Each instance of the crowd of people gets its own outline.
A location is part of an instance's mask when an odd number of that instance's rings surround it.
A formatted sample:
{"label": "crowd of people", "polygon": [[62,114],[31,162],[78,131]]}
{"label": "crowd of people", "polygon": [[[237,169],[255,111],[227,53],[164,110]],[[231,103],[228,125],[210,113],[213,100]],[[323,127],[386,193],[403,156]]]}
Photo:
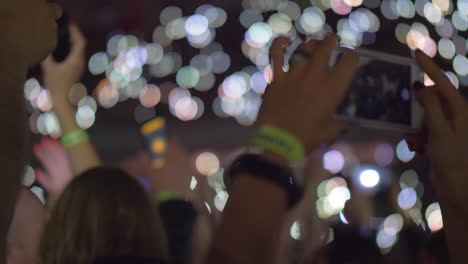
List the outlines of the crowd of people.
{"label": "crowd of people", "polygon": [[[332,33],[322,40],[311,40],[301,45],[302,57],[293,58],[289,71],[284,70],[284,53],[291,40],[280,37],[273,41],[270,51],[273,79],[266,93],[250,140],[245,143],[245,151],[234,159],[226,174],[229,198],[222,215],[210,214],[204,204],[204,195],[210,195],[207,188],[195,193],[188,189],[187,167],[183,146],[175,139],[170,140],[166,167],[159,170],[148,168],[147,173],[156,175],[150,182],[150,188],[132,173],[132,169],[105,163],[100,158],[85,131],[80,129],[74,118],[75,112],[67,97],[69,89],[81,79],[84,71],[86,40],[76,25],[70,27],[72,50],[64,62],[56,62],[50,55],[56,44],[56,20],[62,15],[59,7],[41,0],[5,0],[0,11],[0,81],[4,87],[0,102],[0,121],[3,125],[0,144],[0,263],[16,264],[21,263],[60,264],[67,263],[228,263],[384,263],[377,248],[364,237],[344,227],[337,227],[334,241],[327,245],[326,233],[309,206],[314,203],[309,194],[319,182],[321,172],[314,153],[323,145],[332,142],[346,127],[345,122],[334,120],[333,115],[346,94],[359,66],[359,55],[352,50],[345,51],[333,68],[328,67],[331,54],[338,44],[339,38]],[[468,105],[436,63],[421,51],[415,51],[417,65],[436,83],[429,87],[417,82],[412,90],[425,110],[425,125],[421,135],[407,140],[413,149],[420,152],[427,147],[431,166],[431,181],[441,205],[445,230],[434,235],[408,263],[464,263],[468,257],[465,243],[468,233],[468,181],[464,174],[468,174]],[[49,90],[63,134],[60,142],[46,139],[33,149],[44,168],[38,180],[47,191],[46,207],[21,183],[27,152],[27,123],[22,89],[29,67],[42,64],[44,84]],[[296,244],[287,239],[290,223],[300,217],[306,227],[304,243]],[[399,250],[407,252],[417,238],[409,227],[405,232],[406,242]]]}

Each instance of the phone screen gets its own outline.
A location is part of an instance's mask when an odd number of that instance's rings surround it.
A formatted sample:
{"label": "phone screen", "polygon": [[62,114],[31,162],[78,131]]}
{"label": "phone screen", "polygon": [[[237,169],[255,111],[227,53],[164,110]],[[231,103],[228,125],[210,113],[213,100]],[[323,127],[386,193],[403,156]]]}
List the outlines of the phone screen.
{"label": "phone screen", "polygon": [[348,95],[338,109],[338,115],[354,119],[365,119],[369,120],[393,123],[406,126],[411,126],[412,122],[412,93],[411,89],[412,81],[412,70],[411,65],[398,63],[387,60],[369,56],[361,55],[361,66],[353,81]]}

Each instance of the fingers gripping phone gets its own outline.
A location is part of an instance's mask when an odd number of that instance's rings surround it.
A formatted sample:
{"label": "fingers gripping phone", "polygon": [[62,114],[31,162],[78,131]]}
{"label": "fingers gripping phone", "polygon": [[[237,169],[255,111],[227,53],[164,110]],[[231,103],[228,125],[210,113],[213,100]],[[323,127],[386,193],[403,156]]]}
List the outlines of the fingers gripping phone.
{"label": "fingers gripping phone", "polygon": [[[358,71],[345,98],[339,106],[336,113],[335,118],[347,121],[350,125],[377,129],[390,130],[405,133],[410,133],[419,131],[423,120],[423,108],[417,101],[413,93],[412,86],[416,81],[422,81],[424,76],[412,59],[393,55],[385,53],[361,49],[356,51],[360,54],[360,66]],[[287,56],[285,61],[289,62],[295,54],[300,54],[297,48],[302,42],[294,42],[292,47],[287,50]],[[330,61],[330,66],[334,65],[345,48],[337,48],[332,54]]]}

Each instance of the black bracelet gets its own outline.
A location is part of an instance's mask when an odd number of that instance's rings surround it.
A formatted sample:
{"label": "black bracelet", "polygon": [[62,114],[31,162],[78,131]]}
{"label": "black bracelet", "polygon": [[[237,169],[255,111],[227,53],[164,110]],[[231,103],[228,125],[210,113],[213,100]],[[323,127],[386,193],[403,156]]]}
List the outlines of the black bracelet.
{"label": "black bracelet", "polygon": [[261,158],[260,156],[252,154],[246,154],[248,155],[243,155],[237,158],[225,175],[225,183],[228,189],[230,188],[235,181],[238,174],[243,173],[248,173],[248,174],[271,182],[281,187],[287,191],[288,195],[288,208],[290,209],[299,203],[302,198],[305,189],[294,180],[292,169],[279,166],[271,162]]}

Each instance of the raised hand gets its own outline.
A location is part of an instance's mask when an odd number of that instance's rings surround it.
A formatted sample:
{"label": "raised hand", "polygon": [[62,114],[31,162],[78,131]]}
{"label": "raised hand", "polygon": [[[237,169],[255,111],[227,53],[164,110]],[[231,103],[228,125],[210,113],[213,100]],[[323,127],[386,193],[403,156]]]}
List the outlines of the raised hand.
{"label": "raised hand", "polygon": [[51,94],[55,100],[60,99],[62,100],[67,98],[69,89],[82,78],[85,68],[86,63],[85,60],[85,56],[86,40],[76,25],[71,25],[69,28],[70,33],[71,51],[66,60],[60,63],[55,62],[52,56],[49,56],[42,64],[45,85],[51,92]]}
{"label": "raised hand", "polygon": [[267,90],[259,115],[257,125],[270,124],[285,130],[294,135],[306,146],[306,150],[309,154],[322,143],[327,143],[338,135],[343,130],[343,123],[333,119],[333,114],[347,91],[359,64],[359,56],[351,50],[347,50],[333,68],[329,69],[329,62],[332,51],[337,48],[338,40],[337,35],[331,35],[322,41],[310,41],[303,46],[304,51],[308,53],[311,59],[303,60],[297,59],[292,62],[289,72],[283,71],[285,49],[289,42],[287,38],[277,38],[272,45],[270,53],[273,64],[273,82]]}
{"label": "raised hand", "polygon": [[68,156],[65,149],[58,141],[45,137],[42,138],[40,143],[34,146],[34,153],[41,163],[44,169],[45,170],[38,170],[38,181],[48,193],[51,201],[58,197],[73,178],[71,166]]}
{"label": "raised hand", "polygon": [[421,84],[415,85],[416,95],[425,110],[425,117],[428,135],[429,148],[433,175],[432,180],[440,199],[444,200],[448,206],[452,206],[456,207],[455,212],[462,212],[468,217],[468,210],[466,206],[468,198],[468,105],[465,99],[457,90],[435,62],[423,53],[417,50],[416,55],[416,60],[421,69],[428,74],[435,84],[434,86],[425,87]]}

